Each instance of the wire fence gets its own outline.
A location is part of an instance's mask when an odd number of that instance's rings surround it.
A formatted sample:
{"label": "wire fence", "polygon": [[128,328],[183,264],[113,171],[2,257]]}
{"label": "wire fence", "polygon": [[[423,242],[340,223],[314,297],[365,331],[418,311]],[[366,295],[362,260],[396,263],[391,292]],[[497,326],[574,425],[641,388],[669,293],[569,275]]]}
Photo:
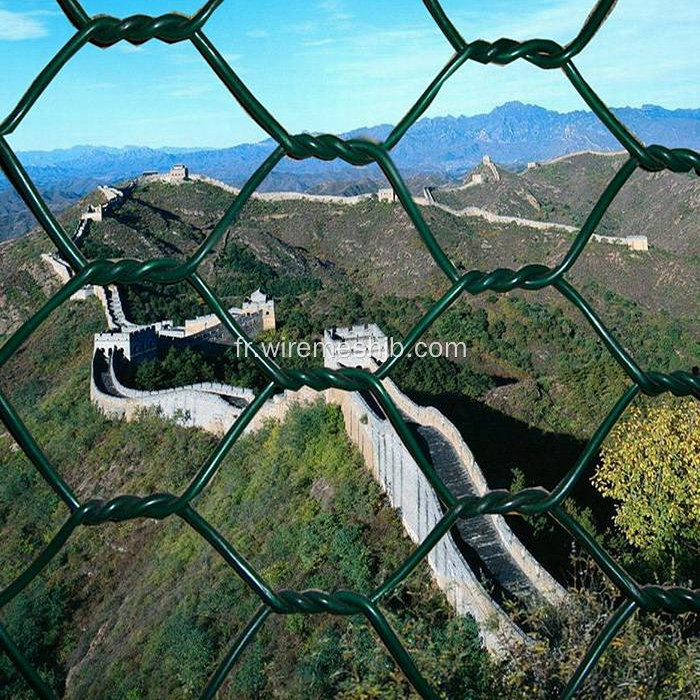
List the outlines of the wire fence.
{"label": "wire fence", "polygon": [[[613,199],[637,169],[700,174],[700,155],[693,150],[642,144],[598,97],[572,62],[583,51],[614,7],[615,0],[599,0],[577,35],[565,46],[549,39],[466,41],[436,0],[422,0],[454,54],[382,144],[330,135],[290,134],[244,84],[204,32],[205,24],[224,0],[210,0],[193,16],[170,13],[157,17],[138,15],[125,18],[88,15],[78,0],[56,0],[76,32],[43,69],[0,127],[0,167],[76,274],[32,317],[24,323],[0,349],[0,367],[7,361],[51,313],[84,285],[134,284],[147,281],[165,286],[186,280],[235,337],[250,345],[250,355],[270,381],[225,435],[181,495],[162,493],[141,497],[126,495],[81,503],[41,449],[5,395],[0,392],[0,416],[16,442],[70,511],[65,523],[26,570],[0,593],[0,610],[31,582],[63,547],[76,528],[148,517],[162,519],[176,514],[204,538],[261,600],[260,608],[235,641],[201,693],[202,700],[213,699],[248,644],[270,615],[306,614],[363,615],[421,697],[436,700],[440,695],[429,685],[381,611],[381,601],[405,579],[458,520],[482,514],[549,514],[586,550],[624,598],[592,644],[562,694],[563,699],[573,698],[616,634],[637,610],[679,613],[700,611],[700,590],[638,584],[562,505],[594,460],[603,440],[640,391],[653,397],[665,393],[700,398],[700,377],[681,370],[667,374],[641,369],[566,276],[586,246]],[[88,43],[106,49],[124,40],[136,46],[155,39],[171,44],[189,40],[247,114],[277,142],[277,148],[255,171],[206,240],[185,262],[163,258],[147,260],[87,260],[53,215],[6,140],[66,63]],[[372,373],[357,368],[286,370],[267,356],[248,338],[197,271],[199,266],[234,222],[253,193],[283,158],[339,160],[358,166],[376,163],[385,175],[428,250],[451,286],[404,338],[403,350]],[[208,486],[230,449],[263,404],[278,389],[297,390],[305,386],[318,390],[369,391],[376,399],[445,507],[444,517],[408,559],[373,592],[272,590],[259,573],[193,508],[192,501]],[[533,487],[514,493],[496,489],[481,497],[456,498],[441,480],[381,383],[436,320],[461,294],[502,293],[517,289],[533,291],[548,287],[553,288],[577,308],[628,376],[631,383],[594,434],[576,462],[552,491]],[[531,263],[518,269],[473,270],[462,275],[437,242],[391,158],[390,152],[430,105],[448,79],[466,62],[506,65],[522,59],[544,70],[560,69],[593,112],[627,151],[629,157],[607,186],[562,260],[554,267]],[[56,697],[0,623],[0,645],[38,697],[48,700]]]}

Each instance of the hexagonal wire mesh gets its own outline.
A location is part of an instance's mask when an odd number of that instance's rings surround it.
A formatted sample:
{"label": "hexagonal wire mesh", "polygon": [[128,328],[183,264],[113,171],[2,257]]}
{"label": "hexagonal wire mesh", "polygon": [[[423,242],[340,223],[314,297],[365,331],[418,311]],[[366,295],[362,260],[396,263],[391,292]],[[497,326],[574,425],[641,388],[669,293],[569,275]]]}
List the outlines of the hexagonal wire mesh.
{"label": "hexagonal wire mesh", "polygon": [[[700,378],[682,370],[668,374],[642,370],[565,276],[583,251],[611,202],[638,167],[648,171],[700,172],[700,153],[687,149],[670,149],[660,145],[645,146],[619,121],[586,82],[571,60],[584,49],[612,10],[616,0],[599,0],[577,36],[565,47],[551,40],[537,39],[520,42],[508,39],[465,41],[437,0],[422,1],[455,53],[382,144],[328,135],[289,134],[247,88],[203,32],[208,20],[223,0],[210,0],[192,17],[171,13],[156,17],[137,15],[122,19],[109,16],[89,16],[77,0],[56,0],[77,31],[44,68],[0,127],[0,166],[76,274],[0,348],[1,367],[51,313],[84,285],[132,284],[145,281],[166,285],[186,280],[234,336],[249,345],[251,355],[270,382],[239,417],[181,495],[157,494],[143,498],[127,495],[104,501],[80,502],[40,448],[4,394],[0,393],[0,416],[17,443],[70,511],[69,518],[33,563],[0,593],[0,609],[22,591],[62,548],[77,527],[147,517],[161,519],[176,514],[199,533],[261,600],[261,607],[235,641],[200,696],[213,699],[231,669],[270,614],[363,614],[421,697],[438,699],[380,610],[381,599],[398,586],[458,520],[481,514],[548,513],[576,539],[620,591],[623,601],[592,644],[561,697],[572,698],[613,638],[637,609],[678,613],[700,610],[700,591],[638,584],[561,505],[592,462],[603,440],[639,392],[654,396],[664,393],[700,398]],[[168,43],[189,41],[253,120],[277,142],[278,146],[254,173],[209,236],[185,263],[170,259],[87,261],[52,214],[5,139],[19,124],[62,67],[87,43],[107,49],[121,41],[139,44],[155,39]],[[373,373],[357,369],[284,370],[256,348],[198,273],[198,266],[219,241],[263,179],[285,156],[295,159],[343,160],[351,165],[379,164],[428,250],[450,283],[450,288],[404,338],[402,355],[393,356]],[[231,545],[190,504],[207,486],[230,449],[261,406],[277,388],[296,390],[306,386],[319,390],[371,391],[445,507],[444,517],[415,551],[380,587],[370,593],[273,590]],[[577,461],[552,491],[534,487],[513,493],[498,489],[480,497],[455,498],[437,474],[381,383],[443,311],[464,293],[505,292],[518,288],[532,291],[553,287],[579,310],[632,382],[597,430]],[[505,65],[521,59],[545,70],[560,68],[583,99],[629,154],[628,160],[611,180],[563,259],[555,268],[532,263],[517,270],[470,271],[462,275],[439,246],[391,158],[390,151],[431,104],[445,82],[467,61]],[[0,645],[39,697],[53,700],[54,694],[0,624]]]}

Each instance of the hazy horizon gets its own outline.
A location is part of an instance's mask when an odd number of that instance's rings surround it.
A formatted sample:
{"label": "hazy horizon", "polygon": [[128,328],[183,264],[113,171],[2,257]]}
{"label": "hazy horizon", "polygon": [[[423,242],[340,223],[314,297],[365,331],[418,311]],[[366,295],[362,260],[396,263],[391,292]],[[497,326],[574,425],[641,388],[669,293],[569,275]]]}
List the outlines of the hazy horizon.
{"label": "hazy horizon", "polygon": [[[354,0],[316,0],[283,3],[261,0],[241,10],[237,3],[225,2],[213,15],[205,31],[238,75],[278,120],[292,133],[304,131],[342,133],[363,125],[396,123],[449,59],[453,51],[420,1],[414,0]],[[261,141],[266,137],[222,85],[189,42],[170,45],[154,41],[138,47],[122,42],[105,51],[88,46],[68,63],[9,140],[16,151],[53,150],[79,144],[199,144],[214,148]],[[681,109],[700,103],[698,89],[693,77],[700,67],[694,31],[700,21],[700,4],[693,0],[678,0],[671,5],[660,0],[628,0],[619,4],[575,64],[606,103],[638,105],[659,104]],[[425,116],[454,113],[482,114],[507,101],[533,102],[561,113],[580,109],[586,106],[560,71],[543,71],[521,60],[505,69],[469,62],[449,80]],[[8,114],[35,76],[75,32],[53,0],[0,0],[0,57],[6,68],[0,88],[0,115]],[[467,4],[445,0],[445,10],[468,39],[509,37],[522,40],[540,36],[565,44],[575,36],[592,8],[593,0],[476,0]],[[194,12],[200,5],[199,0],[84,1],[88,13],[108,12],[122,16],[144,11],[154,15],[169,11]]]}
{"label": "hazy horizon", "polygon": [[[259,141],[246,141],[219,146],[203,144],[190,145],[180,144],[166,144],[126,143],[118,145],[113,145],[105,143],[75,143],[71,145],[57,148],[21,149],[16,152],[23,154],[32,153],[47,153],[65,151],[82,148],[106,149],[113,150],[146,149],[174,153],[179,151],[184,153],[189,152],[222,150],[239,146],[260,144],[272,138],[264,135]],[[680,111],[700,111],[700,106],[682,107],[670,107],[663,105],[646,103],[638,105],[611,106],[614,111],[629,109],[642,110],[648,108],[659,108],[669,112]],[[422,118],[430,120],[472,118],[487,115],[516,101],[509,101],[496,106],[492,110],[464,114],[437,114]],[[564,115],[576,113],[591,113],[590,109],[581,109],[565,111],[552,110],[535,103],[520,103],[527,107],[534,107]],[[393,124],[386,123],[365,124],[348,129],[347,132],[358,131],[383,126],[393,126]]]}

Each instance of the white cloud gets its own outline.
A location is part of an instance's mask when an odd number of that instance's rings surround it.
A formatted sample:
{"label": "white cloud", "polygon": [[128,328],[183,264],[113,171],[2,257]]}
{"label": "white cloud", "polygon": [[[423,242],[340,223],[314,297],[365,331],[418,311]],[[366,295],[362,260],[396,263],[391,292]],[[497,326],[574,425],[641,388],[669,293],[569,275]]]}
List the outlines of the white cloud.
{"label": "white cloud", "polygon": [[257,39],[267,38],[271,35],[267,30],[261,29],[253,30],[246,32],[247,37]]}
{"label": "white cloud", "polygon": [[174,90],[168,93],[170,96],[178,98],[199,97],[211,92],[213,88],[211,85],[191,85],[180,88]]}
{"label": "white cloud", "polygon": [[36,18],[35,13],[27,13],[17,12],[0,9],[0,40],[16,41],[39,38],[46,36],[48,32],[44,23]]}
{"label": "white cloud", "polygon": [[335,40],[331,38],[323,38],[325,39],[311,40],[306,40],[301,42],[303,46],[308,47],[318,47],[327,45],[335,43]]}
{"label": "white cloud", "polygon": [[147,50],[145,44],[136,45],[129,43],[125,42],[121,42],[115,45],[115,50],[123,53],[128,54],[147,53]]}
{"label": "white cloud", "polygon": [[344,2],[341,0],[321,0],[318,4],[318,9],[322,12],[326,14],[329,20],[339,22],[344,22],[348,20],[353,19],[353,15],[346,10]]}
{"label": "white cloud", "polygon": [[308,20],[303,22],[293,23],[287,26],[286,30],[295,34],[307,35],[313,33],[317,28],[317,23],[310,20]]}

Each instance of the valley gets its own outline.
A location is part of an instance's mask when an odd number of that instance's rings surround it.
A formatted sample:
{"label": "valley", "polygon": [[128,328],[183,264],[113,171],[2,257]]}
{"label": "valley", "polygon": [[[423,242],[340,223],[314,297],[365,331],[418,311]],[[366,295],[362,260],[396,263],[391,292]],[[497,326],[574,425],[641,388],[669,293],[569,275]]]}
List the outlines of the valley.
{"label": "valley", "polygon": [[[27,608],[47,611],[18,639],[67,698],[185,698],[202,685],[231,640],[231,628],[241,628],[253,612],[253,597],[181,523],[147,521],[82,533],[41,580],[16,602],[7,622],[16,635]],[[426,337],[433,342],[467,341],[466,358],[405,358],[390,376],[416,402],[436,406],[453,422],[473,452],[491,489],[556,484],[629,382],[579,314],[558,294],[518,292],[463,297],[433,324]],[[449,286],[399,204],[370,197],[349,205],[306,199],[253,198],[199,271],[226,306],[238,305],[258,286],[275,299],[278,326],[261,337],[316,340],[324,328],[376,322],[386,333],[402,338]],[[369,588],[412,550],[398,518],[367,473],[360,454],[346,441],[337,410],[321,405],[298,411],[238,443],[199,508],[241,546],[276,586]],[[48,454],[82,498],[181,489],[214,445],[212,437],[148,414],[131,423],[106,419],[88,400],[92,335],[106,328],[98,301],[90,299],[61,307],[0,373],[0,383]],[[606,235],[647,235],[648,251],[593,240],[568,276],[643,367],[666,372],[693,367],[700,355],[696,214],[683,207],[698,193],[692,179],[641,175],[632,194],[603,219]],[[389,684],[395,697],[410,697],[410,689],[383,657],[375,658],[372,636],[363,625],[289,619],[278,619],[252,647],[221,697],[356,697],[347,693]],[[156,178],[124,188],[125,198],[99,221],[91,221],[79,244],[87,258],[187,258],[208,235],[236,195],[206,181],[160,182]],[[478,699],[523,691],[511,665],[499,666],[487,658],[471,618],[454,618],[424,566],[389,604],[392,621],[408,639],[436,685],[448,693],[468,686]],[[465,183],[482,174],[482,183],[463,189],[453,183],[431,185],[434,199],[457,209],[474,206],[502,215],[580,227],[590,202],[566,188],[567,177],[575,178],[579,191],[598,191],[620,163],[616,156],[584,154],[516,173],[477,166],[464,175]],[[575,238],[566,230],[490,222],[479,216],[456,216],[425,201],[420,211],[459,271],[559,262]],[[0,495],[4,560],[15,562],[6,580],[17,574],[62,522],[58,505],[6,432],[2,449],[13,476]],[[36,232],[0,247],[0,330],[5,338],[58,288],[55,275],[40,255],[53,249],[44,234]],[[210,311],[189,287],[143,285],[120,288],[126,316],[139,324],[168,318],[177,324]],[[509,525],[542,563],[568,586],[576,586],[570,571],[571,543],[554,524],[508,516]],[[572,495],[571,510],[622,556],[625,550],[610,529],[613,506],[585,479]],[[185,363],[170,362],[168,380],[175,386],[199,380],[224,362],[195,352]],[[75,230],[86,207],[102,203],[95,191],[59,215],[67,230]],[[168,359],[160,355],[129,379],[149,390]],[[253,363],[241,360],[227,379],[261,386]],[[639,577],[653,577],[654,570],[629,558],[626,562]],[[337,650],[356,660],[350,671],[337,671]],[[675,571],[680,580],[694,570],[693,557]],[[13,678],[9,697],[23,698],[20,682]],[[683,658],[674,669],[682,692]],[[290,367],[305,367],[307,359],[287,359]],[[648,202],[648,213],[635,206],[640,197]],[[202,588],[202,574],[217,584]],[[532,618],[524,627],[539,635]],[[300,657],[312,649],[309,666]]]}

